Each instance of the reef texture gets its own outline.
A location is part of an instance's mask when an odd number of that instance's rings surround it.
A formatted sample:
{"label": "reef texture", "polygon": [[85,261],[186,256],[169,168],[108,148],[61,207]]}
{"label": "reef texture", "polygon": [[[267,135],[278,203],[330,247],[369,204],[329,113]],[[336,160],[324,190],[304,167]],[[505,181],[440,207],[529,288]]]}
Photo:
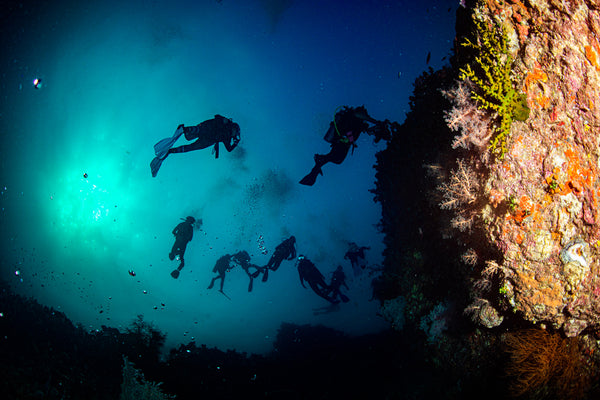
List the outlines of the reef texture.
{"label": "reef texture", "polygon": [[[507,315],[514,313],[531,322],[563,330],[567,336],[576,336],[583,332],[600,335],[600,207],[600,6],[597,1],[587,0],[559,1],[555,0],[501,1],[488,0],[478,3],[472,10],[473,27],[470,38],[458,38],[457,55],[463,77],[447,95],[453,106],[445,114],[448,125],[456,134],[454,145],[459,165],[440,188],[444,198],[443,208],[453,209],[455,216],[452,224],[463,232],[475,232],[472,226],[478,226],[479,242],[471,247],[467,260],[480,265],[481,277],[478,284],[481,296],[474,304],[495,304]],[[488,105],[501,104],[508,90],[513,99],[527,99],[519,114]],[[510,74],[494,71],[504,67],[510,62]],[[493,259],[477,258],[477,254],[496,254]],[[501,135],[502,147],[494,147],[494,139]],[[495,317],[490,325],[501,324],[501,318]]]}

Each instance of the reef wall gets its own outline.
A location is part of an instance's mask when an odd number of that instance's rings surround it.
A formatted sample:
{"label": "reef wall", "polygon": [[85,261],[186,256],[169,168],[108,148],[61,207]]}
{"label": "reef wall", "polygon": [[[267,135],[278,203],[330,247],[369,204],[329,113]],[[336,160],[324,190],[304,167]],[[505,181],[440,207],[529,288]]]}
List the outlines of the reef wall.
{"label": "reef wall", "polygon": [[458,199],[457,214],[483,229],[487,243],[473,249],[475,254],[488,244],[499,253],[496,259],[483,259],[481,282],[498,279],[500,283],[495,293],[482,293],[494,302],[502,303],[505,311],[513,312],[534,323],[549,324],[572,337],[584,331],[600,333],[600,284],[598,254],[600,243],[599,215],[600,181],[599,175],[600,135],[599,81],[600,77],[600,11],[596,1],[568,1],[534,0],[523,3],[516,0],[504,2],[486,1],[475,6],[472,14],[474,29],[457,47],[457,52],[465,54],[461,68],[462,81],[449,93],[453,106],[446,118],[449,126],[457,131],[453,147],[462,152],[464,174],[453,173],[450,185],[462,185],[454,199]]}
{"label": "reef wall", "polygon": [[[374,290],[382,302],[382,314],[393,326],[423,344],[425,358],[451,375],[458,371],[476,381],[488,380],[500,390],[509,387],[510,394],[570,393],[562,398],[581,398],[590,391],[598,394],[598,387],[589,384],[598,377],[600,333],[600,204],[600,3],[589,0],[558,1],[554,0],[465,0],[458,9],[454,53],[446,69],[425,72],[416,82],[409,115],[377,160],[376,200],[382,202],[382,230],[386,236],[384,271]],[[532,377],[531,372],[541,370],[518,362],[520,355],[544,347],[543,341],[553,341],[574,350],[544,378]],[[503,370],[508,383],[490,379],[489,371]],[[487,364],[488,373],[477,368]]]}

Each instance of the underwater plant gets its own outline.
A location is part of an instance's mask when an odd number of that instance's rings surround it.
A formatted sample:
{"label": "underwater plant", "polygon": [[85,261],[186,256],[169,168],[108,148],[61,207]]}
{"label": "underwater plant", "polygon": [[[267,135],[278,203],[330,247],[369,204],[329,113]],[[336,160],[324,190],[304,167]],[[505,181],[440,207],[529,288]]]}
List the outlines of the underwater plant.
{"label": "underwater plant", "polygon": [[506,351],[509,356],[506,371],[510,380],[510,390],[515,397],[526,396],[533,398],[546,398],[553,395],[552,398],[577,399],[584,398],[586,393],[590,388],[593,372],[583,356],[582,345],[577,338],[563,338],[559,333],[551,333],[542,329],[525,329],[507,334],[505,339]]}
{"label": "underwater plant", "polygon": [[475,17],[476,35],[476,43],[467,38],[462,45],[475,51],[475,66],[473,67],[469,64],[460,69],[460,79],[465,80],[470,80],[475,87],[471,94],[471,98],[477,102],[479,108],[496,113],[500,124],[495,127],[495,131],[489,145],[490,152],[499,159],[503,158],[507,151],[507,140],[510,134],[511,125],[514,120],[521,121],[527,120],[530,110],[528,106],[526,94],[517,91],[513,82],[512,74],[512,58],[508,52],[507,41],[507,34],[504,28],[497,25],[490,26]]}

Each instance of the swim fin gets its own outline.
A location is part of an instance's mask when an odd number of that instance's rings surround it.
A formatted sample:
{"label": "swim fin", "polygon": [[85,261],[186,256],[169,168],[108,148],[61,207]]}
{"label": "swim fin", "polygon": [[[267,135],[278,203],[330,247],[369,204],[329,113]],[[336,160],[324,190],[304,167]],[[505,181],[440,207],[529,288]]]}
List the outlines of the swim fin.
{"label": "swim fin", "polygon": [[161,166],[164,159],[158,158],[160,157],[155,157],[151,162],[150,167],[151,165],[151,172],[153,177],[157,177],[156,176]]}
{"label": "swim fin", "polygon": [[299,183],[305,185],[310,186],[314,185],[316,179],[319,174],[323,175],[322,171],[320,167],[315,165],[309,174],[302,178]]}
{"label": "swim fin", "polygon": [[175,279],[177,279],[178,278],[180,273],[179,270],[176,269],[171,272],[171,276]]}
{"label": "swim fin", "polygon": [[179,125],[174,134],[171,138],[166,138],[161,140],[154,145],[154,149],[156,157],[160,158],[162,160],[167,156],[169,149],[171,149],[175,143],[184,132],[184,124]]}
{"label": "swim fin", "polygon": [[151,161],[151,172],[153,177],[157,177],[156,176],[164,160],[168,155],[170,150],[178,139],[184,132],[184,125],[180,124],[171,138],[166,138],[161,140],[154,145],[154,149],[156,157]]}

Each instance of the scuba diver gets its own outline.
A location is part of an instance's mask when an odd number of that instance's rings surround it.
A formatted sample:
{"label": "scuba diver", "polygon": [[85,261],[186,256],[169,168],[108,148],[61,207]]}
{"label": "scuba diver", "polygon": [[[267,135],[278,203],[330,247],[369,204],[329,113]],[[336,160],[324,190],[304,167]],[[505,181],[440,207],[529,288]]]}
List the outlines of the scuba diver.
{"label": "scuba diver", "polygon": [[[163,139],[154,145],[155,157],[150,164],[152,176],[156,176],[163,162],[169,154],[178,153],[183,153],[209,147],[214,145],[213,151],[217,159],[219,155],[219,141],[224,144],[228,152],[231,152],[238,144],[240,140],[240,129],[239,125],[231,120],[220,115],[217,115],[212,119],[207,120],[195,126],[187,127],[182,124],[180,124],[172,137]],[[173,148],[172,147],[183,133],[188,141],[196,139],[193,143]]]}
{"label": "scuba diver", "polygon": [[304,256],[300,255],[297,260],[297,266],[301,284],[305,289],[304,281],[306,281],[315,293],[319,296],[334,304],[339,303],[339,300],[334,299],[327,295],[330,291],[329,287],[325,282],[324,277],[314,264]]}
{"label": "scuba diver", "polygon": [[345,253],[344,258],[350,260],[355,277],[357,276],[366,268],[365,251],[371,248],[364,246],[360,247],[354,242],[349,242],[349,250]]}
{"label": "scuba diver", "polygon": [[212,289],[216,280],[221,279],[219,292],[226,296],[229,300],[230,298],[223,292],[224,280],[227,272],[236,265],[231,266],[230,262],[233,260],[233,255],[227,254],[218,259],[214,267],[212,272],[218,273],[218,276],[213,277],[207,289]]}
{"label": "scuba diver", "polygon": [[[324,140],[330,143],[331,149],[329,153],[324,155],[318,154],[314,155],[315,164],[310,173],[301,180],[300,184],[311,186],[315,183],[317,176],[322,173],[322,166],[329,162],[336,164],[341,164],[345,159],[350,149],[357,147],[356,142],[362,132],[375,136],[376,143],[383,139],[387,141],[391,139],[390,127],[395,130],[400,126],[396,123],[391,123],[387,120],[383,121],[376,120],[369,116],[364,106],[361,106],[356,108],[345,106],[339,111],[337,111],[325,135]],[[368,123],[375,124],[369,127]]]}
{"label": "scuba diver", "polygon": [[[250,280],[248,288],[248,292],[251,292],[253,288],[253,279],[260,274],[260,267],[254,264],[250,264],[250,255],[245,251],[240,251],[232,256],[230,259],[240,265],[242,269],[246,272]],[[255,268],[255,270],[252,274],[249,270],[251,268]]]}
{"label": "scuba diver", "polygon": [[343,285],[348,291],[349,289],[345,281],[346,276],[344,272],[342,266],[338,266],[336,270],[333,273],[331,281],[329,287],[331,294],[331,299],[336,300],[338,296],[345,303],[349,302],[349,298],[340,291],[340,287]]}
{"label": "scuba diver", "polygon": [[177,225],[172,232],[176,239],[168,258],[172,261],[177,258],[180,262],[178,268],[171,272],[171,276],[176,279],[179,277],[180,270],[184,267],[184,255],[187,245],[193,239],[193,225],[196,221],[194,217],[188,216],[185,220]]}
{"label": "scuba diver", "polygon": [[284,259],[291,260],[296,257],[296,253],[295,244],[296,240],[294,236],[290,236],[289,238],[285,240],[276,247],[272,255],[267,264],[261,270],[263,273],[262,282],[266,282],[268,278],[268,270],[276,271],[279,267],[281,263]]}

